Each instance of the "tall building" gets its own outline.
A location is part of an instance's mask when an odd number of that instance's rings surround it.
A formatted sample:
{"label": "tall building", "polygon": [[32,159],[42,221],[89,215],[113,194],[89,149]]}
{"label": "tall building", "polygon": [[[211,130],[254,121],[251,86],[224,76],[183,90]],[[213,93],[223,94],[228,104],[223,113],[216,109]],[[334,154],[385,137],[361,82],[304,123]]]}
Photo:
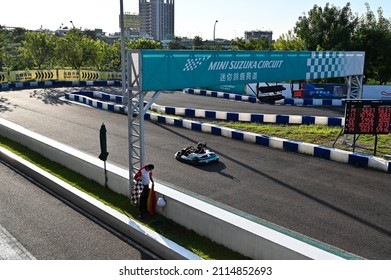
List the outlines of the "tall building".
{"label": "tall building", "polygon": [[152,36],[156,40],[165,40],[174,38],[174,0],[139,0],[140,31],[140,35],[148,35]]}

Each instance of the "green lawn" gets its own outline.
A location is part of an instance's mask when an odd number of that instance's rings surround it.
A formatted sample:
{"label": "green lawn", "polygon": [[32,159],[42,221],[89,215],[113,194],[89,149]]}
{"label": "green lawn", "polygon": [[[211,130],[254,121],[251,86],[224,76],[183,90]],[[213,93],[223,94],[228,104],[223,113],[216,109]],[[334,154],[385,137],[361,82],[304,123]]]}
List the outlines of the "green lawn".
{"label": "green lawn", "polygon": [[[333,147],[335,141],[336,142],[334,147],[342,150],[353,151],[351,144],[353,143],[353,135],[349,135],[345,145],[343,142],[344,137],[343,134],[338,138],[342,128],[340,127],[320,125],[285,125],[265,124],[237,122],[210,122],[217,125],[255,133],[265,135],[277,137],[281,138],[320,145],[328,147]],[[375,139],[375,135],[363,135],[365,134],[359,136],[356,142],[355,152],[359,152],[371,155],[374,155]],[[377,136],[377,147],[376,156],[380,157],[391,154],[391,134],[383,134]]]}

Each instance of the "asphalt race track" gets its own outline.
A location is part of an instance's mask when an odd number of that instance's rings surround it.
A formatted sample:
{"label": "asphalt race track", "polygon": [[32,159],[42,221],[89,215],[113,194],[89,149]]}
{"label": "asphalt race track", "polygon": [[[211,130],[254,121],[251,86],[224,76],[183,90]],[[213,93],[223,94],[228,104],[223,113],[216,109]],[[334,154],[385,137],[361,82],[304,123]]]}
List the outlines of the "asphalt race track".
{"label": "asphalt race track", "polygon": [[[274,149],[163,124],[145,122],[145,135],[146,161],[156,164],[154,173],[156,180],[177,186],[249,214],[368,259],[391,259],[391,193],[390,174],[356,167],[300,154]],[[18,91],[0,92],[0,117],[16,123],[36,132],[93,155],[99,156],[99,129],[102,123],[106,125],[108,137],[109,162],[124,167],[128,166],[127,116],[65,102],[58,99],[66,91],[73,91],[77,89],[37,89]],[[209,97],[191,95],[178,92],[167,92],[160,95],[156,103],[160,105],[167,105],[180,107],[212,109],[221,111],[323,116],[343,116],[343,108],[324,107],[275,106],[232,101]],[[209,166],[197,167],[181,163],[175,160],[174,155],[179,149],[196,143],[201,140],[205,141],[208,147],[220,156],[220,162]],[[109,93],[120,89],[108,89],[104,90]]]}
{"label": "asphalt race track", "polygon": [[[4,259],[31,259],[32,255],[34,259],[43,260],[122,260],[126,259],[135,260],[149,260],[155,258],[147,251],[134,243],[116,235],[91,220],[34,184],[7,166],[0,163],[0,172],[1,176],[0,187],[0,237],[2,237],[2,228],[6,228],[9,242],[11,246],[2,246],[2,238],[0,238],[0,261]],[[24,248],[28,253],[21,254],[20,243]],[[19,245],[14,244],[18,241]]]}

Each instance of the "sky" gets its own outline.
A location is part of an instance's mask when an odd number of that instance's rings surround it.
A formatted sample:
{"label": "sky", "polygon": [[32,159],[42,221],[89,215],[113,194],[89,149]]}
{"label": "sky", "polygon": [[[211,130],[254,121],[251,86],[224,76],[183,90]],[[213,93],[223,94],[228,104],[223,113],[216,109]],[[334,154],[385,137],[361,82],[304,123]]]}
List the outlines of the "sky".
{"label": "sky", "polygon": [[[214,27],[216,20],[215,34],[216,38],[230,39],[244,37],[244,32],[254,30],[273,31],[273,40],[293,29],[300,16],[306,14],[316,5],[324,7],[327,2],[341,8],[345,6],[348,1],[332,0],[326,1],[294,0],[175,0],[175,36],[193,38],[198,35],[204,39],[212,39]],[[120,31],[119,23],[120,5],[120,0],[67,0],[63,1],[53,0],[14,0],[5,2],[1,5],[0,26],[21,27],[31,30],[42,28],[56,30],[62,25],[72,27],[71,20],[76,28],[87,29],[99,28],[108,34]],[[372,11],[377,15],[378,8],[382,7],[384,17],[391,18],[391,1],[383,0],[350,0],[352,12],[361,15],[366,13],[365,1],[369,3]],[[124,12],[138,13],[138,0],[123,0]]]}

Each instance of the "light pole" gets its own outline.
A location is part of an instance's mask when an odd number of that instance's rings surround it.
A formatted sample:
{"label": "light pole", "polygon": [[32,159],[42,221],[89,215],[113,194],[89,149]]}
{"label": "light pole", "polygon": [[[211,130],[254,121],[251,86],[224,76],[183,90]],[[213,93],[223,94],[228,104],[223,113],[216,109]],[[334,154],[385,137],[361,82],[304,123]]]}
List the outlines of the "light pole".
{"label": "light pole", "polygon": [[125,66],[126,68],[125,57],[125,39],[124,20],[124,15],[123,0],[120,0],[120,19],[121,39],[121,58],[122,78],[122,91],[123,101],[123,105],[127,105],[128,100],[125,100],[129,97],[127,96],[126,95],[126,71]]}
{"label": "light pole", "polygon": [[213,41],[215,45],[215,33],[216,25],[218,21],[217,19],[214,24],[213,37]]}
{"label": "light pole", "polygon": [[75,27],[72,20],[70,22],[72,25],[74,29]]}

